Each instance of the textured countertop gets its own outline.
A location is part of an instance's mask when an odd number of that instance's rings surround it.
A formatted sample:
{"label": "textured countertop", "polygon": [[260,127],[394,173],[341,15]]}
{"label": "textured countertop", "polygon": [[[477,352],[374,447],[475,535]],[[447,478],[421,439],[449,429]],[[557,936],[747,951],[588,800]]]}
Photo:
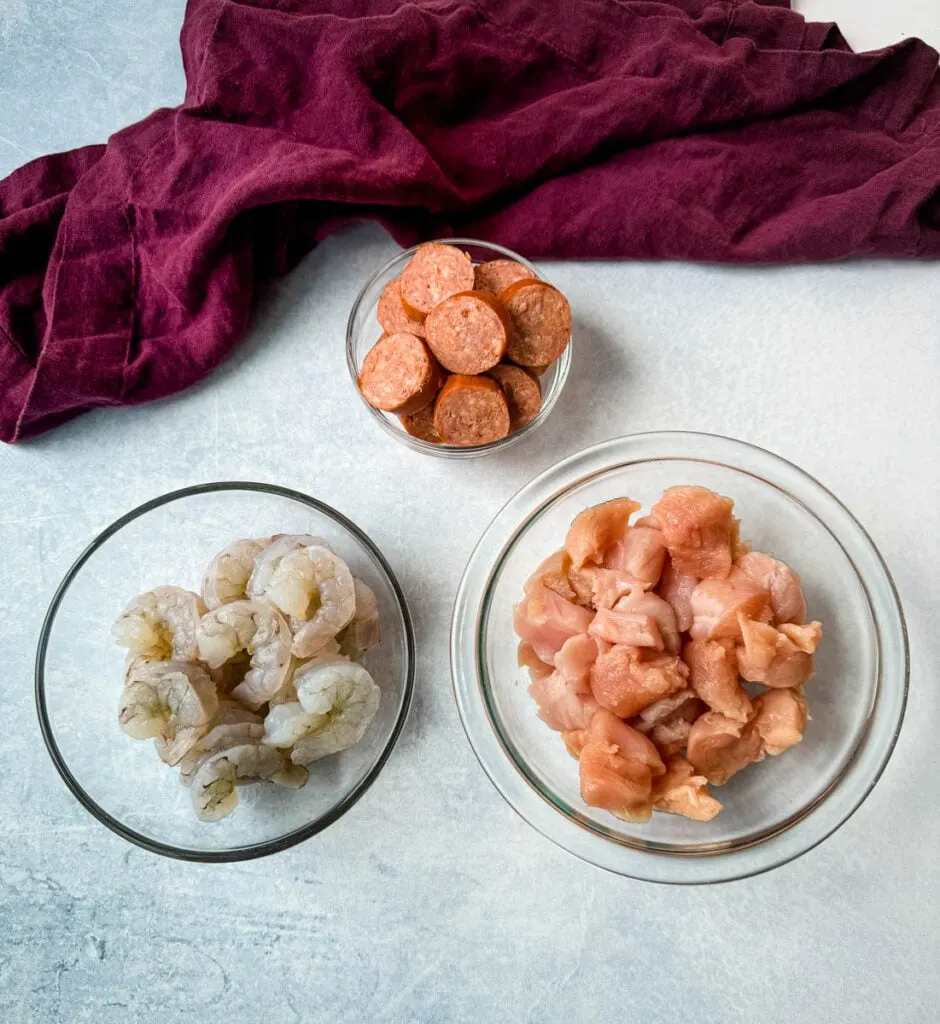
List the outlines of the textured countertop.
{"label": "textured countertop", "polygon": [[[0,448],[0,618],[6,655],[0,685],[7,726],[0,740],[0,1019],[4,1024],[342,1022],[692,1021],[696,1024],[935,1023],[940,1003],[940,814],[940,684],[936,578],[940,553],[940,267],[889,262],[763,270],[639,264],[553,264],[548,270],[577,311],[576,352],[569,385],[553,417],[537,435],[498,457],[457,465],[415,455],[370,424],[347,379],[342,342],[345,315],[362,277],[395,249],[377,228],[363,225],[333,237],[272,289],[248,338],[218,374],[185,394],[150,406],[90,414],[30,444]],[[895,755],[877,788],[848,824],[809,856],[756,879],[708,888],[668,888],[619,879],[580,862],[535,833],[507,806],[481,771],[460,728],[449,680],[447,637],[454,590],[470,550],[500,505],[532,475],[579,448],[621,433],[682,427],[729,434],[770,448],[806,468],[836,492],[868,528],[896,577],[911,633],[912,683],[907,717]],[[400,743],[374,787],[352,811],[320,837],[279,856],[239,865],[206,867],[165,861],[130,846],[91,819],[62,786],[42,746],[32,701],[32,661],[42,615],[59,579],[90,538],[127,508],[170,488],[224,477],[272,481],[316,494],[354,518],[376,540],[400,576],[416,623],[419,654],[416,704]],[[182,94],[177,40],[183,0],[142,5],[129,0],[0,0],[0,175],[42,152],[95,141]],[[878,46],[913,31],[940,45],[940,9],[934,0],[805,0],[805,14],[837,20],[856,46]]]}

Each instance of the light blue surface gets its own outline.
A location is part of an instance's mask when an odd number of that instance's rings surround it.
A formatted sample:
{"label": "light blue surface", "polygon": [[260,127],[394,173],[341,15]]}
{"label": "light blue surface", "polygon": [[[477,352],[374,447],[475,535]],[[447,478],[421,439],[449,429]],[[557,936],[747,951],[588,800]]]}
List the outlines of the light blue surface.
{"label": "light blue surface", "polygon": [[[756,271],[645,264],[555,264],[548,272],[569,295],[577,317],[577,350],[567,391],[543,431],[502,455],[465,465],[421,458],[375,428],[350,387],[342,354],[345,317],[360,282],[395,249],[375,227],[360,227],[335,236],[271,291],[249,337],[220,373],[183,395],[145,408],[94,413],[27,445],[0,449],[0,615],[6,660],[0,686],[7,727],[0,741],[0,1022],[254,1024],[261,1022],[630,1022],[716,1024],[926,1024],[938,1020],[938,983],[940,651],[935,568],[940,564],[940,371],[938,267],[892,263]],[[814,853],[767,876],[709,889],[670,889],[622,880],[581,863],[537,835],[508,809],[477,765],[458,723],[446,662],[449,615],[459,575],[476,538],[512,491],[563,455],[616,434],[669,427],[717,431],[767,446],[802,465],[835,490],[870,530],[896,576],[912,633],[912,688],[907,723],[883,781],[852,821]],[[120,513],[152,495],[185,484],[226,477],[270,480],[318,495],[356,520],[378,543],[400,576],[416,622],[419,651],[417,704],[399,747],[368,796],[326,834],[279,857],[231,867],[202,867],[161,860],[129,847],[87,816],[62,786],[43,750],[32,706],[32,657],[42,615],[58,581],[87,541]],[[183,92],[177,41],[181,2],[0,0],[0,174],[43,152],[96,141]],[[940,12],[930,0],[891,6],[931,20],[940,42]],[[841,13],[816,0],[814,16]]]}

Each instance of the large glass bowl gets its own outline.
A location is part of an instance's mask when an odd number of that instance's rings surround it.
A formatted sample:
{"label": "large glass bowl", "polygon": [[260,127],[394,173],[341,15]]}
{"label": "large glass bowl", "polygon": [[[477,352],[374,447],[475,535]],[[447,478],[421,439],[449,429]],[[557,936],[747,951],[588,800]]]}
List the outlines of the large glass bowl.
{"label": "large glass bowl", "polygon": [[[36,662],[36,699],[41,728],[49,753],[67,786],[89,812],[122,837],[150,851],[177,858],[213,862],[249,859],[284,850],[324,829],[351,807],[377,777],[401,732],[412,699],[414,671],[413,631],[405,599],[389,565],[369,538],[351,521],[318,500],[287,489],[260,483],[215,483],[180,490],[158,497],[123,516],[97,537],[73,565],[55,594],[43,625]],[[299,791],[268,784],[239,787],[240,803],[228,817],[213,823],[200,822],[194,814],[190,791],[181,784],[178,771],[162,764],[151,741],[135,741],[120,730],[117,717],[126,654],[111,637],[112,622],[134,596],[165,583],[198,591],[204,567],[221,548],[238,538],[271,536],[276,533],[320,535],[377,594],[382,641],[362,659],[381,690],[380,708],[358,745],[310,765],[310,780]]]}
{"label": "large glass bowl", "polygon": [[[471,557],[456,597],[451,648],[454,687],[464,728],[482,766],[505,798],[529,823],[570,852],[616,873],[656,882],[703,883],[728,880],[765,871],[802,854],[826,838],[853,813],[877,781],[893,749],[904,712],[908,680],[907,637],[901,609],[889,572],[864,529],[832,494],[801,469],[761,449],[724,437],[673,432],[623,437],[577,453],[539,476],[513,497],[492,522]],[[562,545],[568,524],[585,507],[625,494],[650,507],[667,487],[684,484],[702,484],[734,499],[744,539],[793,565],[801,575],[811,617],[823,621],[824,634],[807,694],[812,716],[800,745],[745,769],[715,791],[725,810],[705,824],[658,812],[648,824],[628,823],[580,799],[577,766],[559,738],[536,717],[536,706],[527,693],[528,673],[517,666],[511,608],[521,597],[524,581],[544,558]]]}
{"label": "large glass bowl", "polygon": [[[415,437],[405,431],[396,415],[379,411],[366,403],[358,387],[358,374],[366,355],[383,333],[376,318],[378,301],[385,286],[400,275],[416,250],[417,246],[402,252],[374,273],[364,285],[353,304],[348,320],[346,338],[347,363],[353,386],[369,413],[383,429],[413,450],[439,457],[457,459],[472,458],[502,450],[530,435],[547,419],[560,396],[570,368],[572,346],[570,342],[562,355],[541,375],[542,404],[539,414],[521,429],[490,443],[471,446],[459,446],[431,443]],[[541,279],[546,280],[538,269],[517,253],[496,244],[461,238],[442,238],[436,242],[457,246],[466,252],[474,263],[500,259],[511,259],[525,266]]]}

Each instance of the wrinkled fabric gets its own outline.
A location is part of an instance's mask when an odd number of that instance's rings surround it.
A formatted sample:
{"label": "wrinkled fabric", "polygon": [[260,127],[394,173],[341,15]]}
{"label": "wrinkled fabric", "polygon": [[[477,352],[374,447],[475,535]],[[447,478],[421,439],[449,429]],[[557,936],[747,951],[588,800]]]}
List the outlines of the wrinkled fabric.
{"label": "wrinkled fabric", "polygon": [[0,438],[10,442],[36,434],[93,407],[150,401],[191,385],[219,364],[244,332],[261,283],[286,270],[337,226],[356,218],[378,219],[401,244],[454,234],[496,241],[534,258],[630,258],[762,263],[833,260],[854,256],[940,257],[940,82],[935,51],[915,39],[873,53],[853,54],[835,25],[806,23],[784,0],[417,0],[190,0],[181,37],[187,85],[184,101],[114,135],[106,144],[38,159],[0,181]]}

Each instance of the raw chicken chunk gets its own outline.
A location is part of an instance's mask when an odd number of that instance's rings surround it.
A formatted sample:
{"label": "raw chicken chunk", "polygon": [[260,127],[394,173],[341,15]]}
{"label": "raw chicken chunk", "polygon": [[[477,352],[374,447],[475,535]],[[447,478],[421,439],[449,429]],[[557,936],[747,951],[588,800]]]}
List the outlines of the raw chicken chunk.
{"label": "raw chicken chunk", "polygon": [[663,638],[656,620],[649,615],[626,611],[616,611],[601,607],[597,611],[589,628],[589,633],[613,644],[624,644],[639,647],[653,648],[660,651],[664,649]]}
{"label": "raw chicken chunk", "polygon": [[669,488],[652,510],[652,514],[659,523],[671,559],[678,571],[702,578],[724,579],[732,569],[733,501],[702,487],[684,486]]}
{"label": "raw chicken chunk", "polygon": [[[784,633],[765,623],[752,621],[740,615],[741,644],[735,649],[738,670],[743,678],[752,682],[759,682],[773,688],[788,688],[802,686],[814,675],[814,660],[812,654],[802,649]],[[815,623],[801,629],[812,630],[820,624]],[[812,642],[804,637],[799,637],[805,646]]]}
{"label": "raw chicken chunk", "polygon": [[572,603],[540,583],[536,583],[514,611],[514,624],[517,635],[531,645],[539,659],[552,664],[555,655],[569,638],[587,631],[593,616],[590,611]]}
{"label": "raw chicken chunk", "polygon": [[752,620],[759,620],[769,607],[769,593],[744,578],[734,583],[726,580],[704,579],[696,586],[691,595],[693,622],[690,632],[693,639],[741,639],[741,631],[739,619],[741,615]]}
{"label": "raw chicken chunk", "polygon": [[774,621],[776,623],[805,623],[806,605],[799,577],[787,564],[761,552],[749,552],[736,561],[735,569],[757,586],[769,592]]}
{"label": "raw chicken chunk", "polygon": [[796,689],[778,689],[767,691],[753,702],[757,712],[755,720],[757,730],[762,740],[764,751],[770,755],[777,755],[801,741],[806,723],[809,717],[807,704],[802,693]]}
{"label": "raw chicken chunk", "polygon": [[692,641],[683,648],[683,658],[689,669],[689,681],[696,694],[713,710],[742,723],[748,722],[753,713],[752,703],[740,682],[734,647],[729,644],[716,641]]}
{"label": "raw chicken chunk", "polygon": [[641,507],[638,503],[628,498],[619,498],[589,508],[577,516],[568,531],[565,542],[565,549],[571,558],[573,568],[578,569],[589,563],[600,566],[607,551],[619,541],[625,532],[630,516]]}
{"label": "raw chicken chunk", "polygon": [[814,654],[822,635],[822,627],[820,622],[814,621],[808,624],[800,625],[785,623],[779,625],[779,631],[783,634],[800,650],[809,654]]}
{"label": "raw chicken chunk", "polygon": [[642,710],[632,723],[636,729],[649,737],[664,758],[681,752],[686,746],[692,724],[708,707],[688,688],[661,700]]}
{"label": "raw chicken chunk", "polygon": [[697,719],[691,728],[688,740],[686,757],[698,773],[705,776],[710,783],[717,785],[723,784],[745,766],[763,758],[762,741],[754,720],[744,725],[716,712],[709,711]]}
{"label": "raw chicken chunk", "polygon": [[685,687],[688,669],[676,655],[661,654],[625,645],[615,645],[608,651],[598,656],[591,671],[591,690],[598,704],[623,718],[629,718],[656,701]]}
{"label": "raw chicken chunk", "polygon": [[680,756],[673,756],[668,759],[665,773],[653,781],[652,794],[654,809],[684,816],[697,821],[710,821],[721,811],[722,806],[707,789],[707,779],[703,776],[697,775],[692,765]]}
{"label": "raw chicken chunk", "polygon": [[585,566],[581,569],[572,569],[569,574],[569,581],[578,603],[588,607],[599,608],[611,608],[623,597],[639,585],[634,578],[617,570],[600,567]]}
{"label": "raw chicken chunk", "polygon": [[592,696],[577,693],[556,670],[550,675],[532,682],[529,688],[529,693],[539,707],[538,716],[552,729],[559,732],[586,728],[598,708],[598,704]]}
{"label": "raw chicken chunk", "polygon": [[682,632],[690,630],[693,623],[693,614],[691,602],[691,595],[699,581],[697,576],[679,572],[671,559],[667,558],[657,590],[658,595],[668,602],[674,611],[676,618],[677,628]]}
{"label": "raw chicken chunk", "polygon": [[605,554],[603,563],[606,568],[615,570],[633,579],[645,587],[652,587],[659,581],[666,556],[666,546],[661,532],[657,529],[637,526],[627,527],[622,537]]}
{"label": "raw chicken chunk", "polygon": [[669,603],[656,594],[635,587],[629,594],[616,603],[614,610],[618,612],[627,612],[648,615],[655,619],[661,632],[665,650],[670,653],[678,653],[681,645],[679,632],[674,611]]}
{"label": "raw chicken chunk", "polygon": [[577,599],[568,577],[571,561],[566,552],[562,549],[554,553],[539,566],[526,582],[523,592],[527,595],[541,585],[554,592],[564,599],[573,602]]}
{"label": "raw chicken chunk", "polygon": [[598,655],[597,643],[591,635],[579,634],[568,639],[554,657],[555,668],[577,694],[590,694],[590,671]]}
{"label": "raw chicken chunk", "polygon": [[551,674],[553,670],[552,665],[547,664],[539,659],[531,645],[525,641],[520,641],[517,651],[517,662],[519,666],[527,668],[531,679],[534,681]]}
{"label": "raw chicken chunk", "polygon": [[648,821],[652,813],[652,779],[666,770],[652,743],[617,717],[600,710],[592,721],[580,754],[580,785],[582,797],[587,804],[606,809],[627,820]]}

